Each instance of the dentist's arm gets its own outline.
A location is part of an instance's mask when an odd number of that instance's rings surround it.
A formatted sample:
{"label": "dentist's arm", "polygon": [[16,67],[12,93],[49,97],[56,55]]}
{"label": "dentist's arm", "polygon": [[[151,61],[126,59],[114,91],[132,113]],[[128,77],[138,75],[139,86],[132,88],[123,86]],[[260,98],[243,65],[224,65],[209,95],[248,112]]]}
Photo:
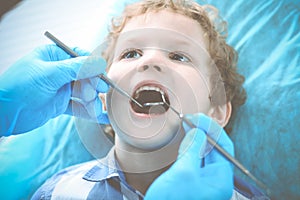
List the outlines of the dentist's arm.
{"label": "dentist's arm", "polygon": [[[74,50],[81,56],[76,58],[72,58],[56,45],[47,45],[36,49],[28,55],[19,60],[0,76],[0,136],[7,136],[26,132],[41,126],[46,123],[49,119],[54,118],[62,114],[71,114],[86,118],[92,117],[100,123],[108,123],[108,119],[105,113],[102,112],[101,102],[98,97],[98,92],[106,92],[108,88],[107,84],[96,76],[105,72],[106,64],[102,58],[88,57],[89,53],[83,51],[75,48]],[[72,81],[77,80],[78,84],[76,97],[84,102],[84,104],[71,104],[70,100],[72,93]]]}
{"label": "dentist's arm", "polygon": [[[193,115],[187,116],[198,128],[191,129],[184,125],[186,135],[180,147],[178,158],[172,166],[154,181],[147,191],[145,199],[147,200],[164,199],[196,199],[194,200],[211,199],[226,200],[231,198],[233,190],[233,172],[232,165],[220,154],[214,149],[210,151],[207,150],[207,146],[205,133],[212,135],[219,135],[218,144],[224,148],[229,153],[233,156],[233,144],[223,129],[215,122],[210,118],[202,114]],[[205,155],[205,163],[203,168],[202,166],[202,158]]]}

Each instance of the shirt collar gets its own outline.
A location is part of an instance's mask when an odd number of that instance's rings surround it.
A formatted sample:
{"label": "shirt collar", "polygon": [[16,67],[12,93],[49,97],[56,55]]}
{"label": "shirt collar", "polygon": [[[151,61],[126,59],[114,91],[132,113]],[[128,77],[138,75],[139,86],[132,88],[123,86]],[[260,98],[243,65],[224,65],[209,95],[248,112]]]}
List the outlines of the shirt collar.
{"label": "shirt collar", "polygon": [[112,148],[107,155],[107,156],[97,161],[99,162],[89,170],[83,177],[83,179],[88,180],[86,181],[99,182],[113,177],[117,177],[121,179],[121,180],[125,180],[125,179],[124,175],[119,166],[116,159],[115,158],[114,149],[116,148]]}

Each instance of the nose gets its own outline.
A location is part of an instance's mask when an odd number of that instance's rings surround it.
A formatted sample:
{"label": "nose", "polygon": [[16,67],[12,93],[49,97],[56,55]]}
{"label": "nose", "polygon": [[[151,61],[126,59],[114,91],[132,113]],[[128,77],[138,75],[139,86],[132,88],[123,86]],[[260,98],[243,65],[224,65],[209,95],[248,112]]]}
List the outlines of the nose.
{"label": "nose", "polygon": [[137,71],[140,72],[152,71],[154,72],[165,73],[167,64],[166,65],[167,60],[166,56],[167,54],[165,52],[155,48],[148,48],[143,50],[143,55],[139,61],[139,63],[137,66]]}
{"label": "nose", "polygon": [[149,70],[154,70],[160,72],[162,71],[162,67],[156,64],[144,64],[140,66],[139,66],[137,70],[139,71],[137,72],[143,72]]}

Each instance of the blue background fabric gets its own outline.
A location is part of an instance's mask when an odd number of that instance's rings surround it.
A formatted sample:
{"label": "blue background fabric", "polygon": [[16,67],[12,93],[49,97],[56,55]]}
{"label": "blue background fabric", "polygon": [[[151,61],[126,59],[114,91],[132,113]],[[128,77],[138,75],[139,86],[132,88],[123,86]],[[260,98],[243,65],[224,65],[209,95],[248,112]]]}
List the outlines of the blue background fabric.
{"label": "blue background fabric", "polygon": [[245,86],[248,96],[246,104],[240,110],[234,122],[232,138],[234,140],[236,151],[236,156],[250,171],[270,188],[272,197],[278,199],[300,199],[300,147],[298,144],[300,141],[300,108],[300,13],[299,6],[300,1],[268,1],[236,1],[236,3],[223,1],[223,4],[216,3],[222,12],[224,17],[229,23],[229,34],[228,42],[233,45],[239,54],[239,70],[246,78]]}
{"label": "blue background fabric", "polygon": [[[246,78],[245,86],[248,96],[246,104],[240,108],[232,126],[233,132],[231,136],[235,144],[236,156],[251,172],[268,186],[274,199],[300,199],[300,144],[300,108],[300,14],[299,9],[300,1],[282,0],[274,1],[262,0],[244,1],[222,1],[206,0],[210,4],[215,5],[229,25],[228,42],[239,52],[239,70]],[[39,186],[49,177],[60,169],[104,155],[112,144],[103,137],[98,125],[82,120],[77,121],[71,117],[62,115],[50,121],[42,127],[23,135],[0,138],[0,191],[1,199],[28,199]],[[0,47],[2,51],[0,59],[0,65],[2,71],[17,59],[39,44],[50,43],[45,39],[34,39],[43,38],[42,33],[46,30],[52,31],[70,46],[78,46],[91,50],[101,41],[106,32],[109,17],[121,11],[126,1],[90,1],[85,3],[78,1],[68,1],[69,13],[62,12],[62,1],[54,0],[42,5],[33,0],[23,2],[3,18],[0,24]],[[236,173],[253,183],[237,169]],[[89,19],[85,23],[81,23],[83,27],[75,22]],[[50,8],[53,16],[45,12]],[[94,16],[99,12],[106,15]],[[52,17],[61,15],[61,19]]]}

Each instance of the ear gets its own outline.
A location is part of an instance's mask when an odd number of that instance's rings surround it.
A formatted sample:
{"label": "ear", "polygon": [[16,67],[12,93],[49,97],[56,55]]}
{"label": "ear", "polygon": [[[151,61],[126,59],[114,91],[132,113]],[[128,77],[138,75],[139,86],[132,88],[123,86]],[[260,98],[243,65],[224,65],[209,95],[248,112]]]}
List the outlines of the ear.
{"label": "ear", "polygon": [[227,124],[231,116],[232,111],[232,107],[231,102],[228,102],[228,103],[221,105],[215,106],[211,108],[210,109],[208,113],[208,117],[209,116],[217,122],[220,126],[225,127]]}

